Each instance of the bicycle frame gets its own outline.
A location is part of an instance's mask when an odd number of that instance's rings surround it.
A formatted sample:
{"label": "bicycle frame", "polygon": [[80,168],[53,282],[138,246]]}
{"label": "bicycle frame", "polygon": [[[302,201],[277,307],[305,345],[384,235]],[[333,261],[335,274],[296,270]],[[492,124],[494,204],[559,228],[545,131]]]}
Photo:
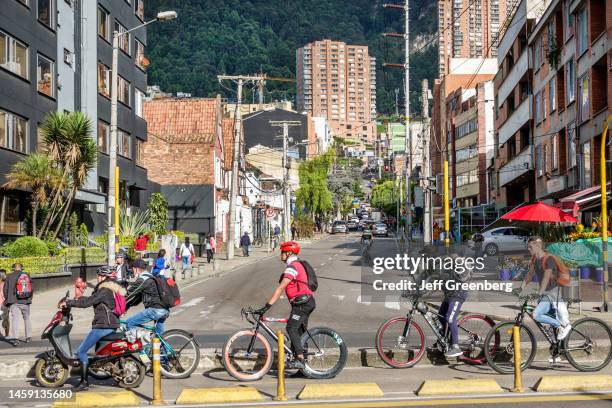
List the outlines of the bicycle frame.
{"label": "bicycle frame", "polygon": [[[170,353],[172,355],[176,355],[175,351],[170,344],[167,343],[161,335],[162,333],[158,332],[157,328],[154,326],[143,324],[137,324],[136,326],[143,329],[147,330],[151,332],[157,337],[159,338],[162,346],[166,348]],[[120,321],[121,324],[125,324],[126,322],[127,321],[121,320]]]}

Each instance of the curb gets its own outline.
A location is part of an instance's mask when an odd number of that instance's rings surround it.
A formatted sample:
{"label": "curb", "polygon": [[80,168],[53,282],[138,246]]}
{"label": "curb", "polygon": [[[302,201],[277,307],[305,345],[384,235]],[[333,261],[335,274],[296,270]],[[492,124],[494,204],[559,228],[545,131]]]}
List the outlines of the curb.
{"label": "curb", "polygon": [[74,398],[59,400],[53,403],[52,407],[57,408],[61,407],[78,408],[105,407],[118,407],[137,406],[141,405],[141,401],[133,392],[129,391],[105,392],[91,392],[83,392],[75,393]]}
{"label": "curb", "polygon": [[417,396],[441,396],[458,395],[481,394],[496,394],[504,392],[495,379],[480,379],[476,378],[474,379],[444,380],[425,380],[416,393]]}
{"label": "curb", "polygon": [[191,404],[233,403],[254,402],[264,401],[263,395],[254,387],[221,387],[219,388],[203,388],[183,389],[175,402],[176,405]]}
{"label": "curb", "polygon": [[606,391],[612,389],[612,375],[570,375],[566,376],[544,376],[539,379],[534,388],[538,392],[548,392],[571,391],[577,392],[590,391]]}
{"label": "curb", "polygon": [[384,396],[384,393],[376,383],[348,383],[344,384],[308,384],[304,386],[297,396],[297,399],[302,400],[317,400],[331,398],[380,398]]}

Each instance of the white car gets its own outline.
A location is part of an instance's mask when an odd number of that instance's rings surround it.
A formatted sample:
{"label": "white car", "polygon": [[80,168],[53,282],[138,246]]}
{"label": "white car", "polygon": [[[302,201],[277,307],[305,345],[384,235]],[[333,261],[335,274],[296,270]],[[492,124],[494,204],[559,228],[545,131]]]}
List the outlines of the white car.
{"label": "white car", "polygon": [[[526,242],[531,234],[526,230],[515,227],[498,227],[479,234],[483,236],[482,249],[487,256],[493,256],[500,252],[512,252],[525,251],[527,248]],[[468,247],[473,249],[475,244],[473,237],[468,242]]]}
{"label": "white car", "polygon": [[374,236],[383,236],[387,237],[388,235],[387,225],[383,223],[376,223],[372,232]]}
{"label": "white car", "polygon": [[332,234],[339,233],[346,233],[348,232],[347,223],[344,221],[338,220],[333,223],[331,231]]}

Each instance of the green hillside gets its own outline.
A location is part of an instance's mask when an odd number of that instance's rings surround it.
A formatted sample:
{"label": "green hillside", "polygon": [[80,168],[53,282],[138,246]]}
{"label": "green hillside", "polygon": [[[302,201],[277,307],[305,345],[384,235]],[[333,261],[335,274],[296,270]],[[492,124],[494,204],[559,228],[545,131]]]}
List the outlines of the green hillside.
{"label": "green hillside", "polygon": [[[358,44],[368,44],[372,55],[377,56],[378,110],[382,113],[393,112],[395,99],[394,88],[402,88],[402,70],[381,68],[384,62],[403,62],[402,39],[383,39],[382,32],[399,32],[403,30],[403,14],[396,10],[384,9],[381,1],[367,0],[216,0],[147,0],[146,7],[150,16],[161,10],[177,10],[179,18],[173,22],[152,24],[148,29],[149,84],[160,85],[165,92],[190,92],[195,96],[212,96],[219,92],[231,98],[232,94],[220,86],[215,78],[217,74],[255,73],[261,70],[271,76],[295,78],[295,50],[309,41],[327,38]],[[411,37],[413,49],[419,49],[437,33],[437,2],[430,0],[411,0]],[[421,79],[427,77],[431,82],[437,74],[437,41],[411,57],[411,98],[414,110],[418,109],[418,99]],[[270,82],[267,87],[266,99],[294,99],[295,87],[292,83]],[[246,99],[253,98],[252,92],[247,90]]]}

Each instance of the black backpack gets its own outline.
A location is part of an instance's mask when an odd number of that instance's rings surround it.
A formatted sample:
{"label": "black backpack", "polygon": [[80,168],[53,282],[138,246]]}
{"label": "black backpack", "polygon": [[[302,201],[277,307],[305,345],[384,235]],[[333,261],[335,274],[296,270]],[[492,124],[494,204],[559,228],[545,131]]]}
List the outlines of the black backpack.
{"label": "black backpack", "polygon": [[162,305],[166,308],[170,309],[181,304],[180,292],[176,283],[173,278],[167,278],[163,276],[159,275],[151,275],[151,277],[154,281],[157,287],[159,295]]}
{"label": "black backpack", "polygon": [[315,292],[318,288],[318,281],[315,270],[314,269],[307,261],[301,259],[296,262],[300,262],[300,263],[304,268],[306,272],[307,276],[307,282],[301,282],[303,283],[307,283],[307,284],[311,291]]}

